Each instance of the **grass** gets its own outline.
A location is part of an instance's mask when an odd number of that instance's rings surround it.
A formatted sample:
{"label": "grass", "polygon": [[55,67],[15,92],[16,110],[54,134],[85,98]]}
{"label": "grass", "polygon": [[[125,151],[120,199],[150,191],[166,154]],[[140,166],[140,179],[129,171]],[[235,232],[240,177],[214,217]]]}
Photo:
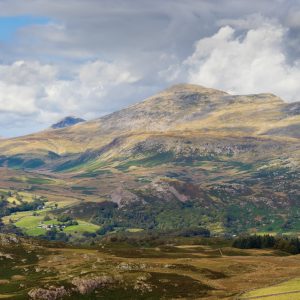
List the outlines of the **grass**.
{"label": "grass", "polygon": [[[274,294],[286,293],[296,291],[300,291],[300,278],[296,278],[279,284],[260,289],[249,292],[243,295],[242,299],[245,299],[253,297],[259,297]],[[300,297],[300,293],[295,295],[296,298],[293,298],[293,294],[282,295],[272,296],[264,298],[265,299],[274,299],[278,300],[293,299],[299,299]]]}
{"label": "grass", "polygon": [[20,228],[27,234],[31,236],[37,236],[45,233],[46,231],[45,229],[37,227],[43,219],[43,216],[25,216],[15,223],[15,227],[16,226]]}
{"label": "grass", "polygon": [[[55,204],[57,204],[57,208],[63,208],[68,206],[72,204],[74,201],[70,200],[63,200],[61,201],[54,201],[46,202],[45,204],[45,208],[37,211],[35,212],[40,216],[35,216],[38,217],[45,216],[46,214],[55,209]],[[10,215],[2,218],[4,224],[8,224],[10,219],[11,221],[16,222],[24,218],[30,217],[34,217],[33,215],[34,211],[20,211],[22,212],[17,212]],[[14,198],[8,198],[12,200],[13,202]],[[26,199],[27,202],[31,202],[33,200],[29,201]],[[24,193],[24,194],[28,194],[29,196],[29,193]],[[20,193],[18,194],[23,194],[23,193],[24,192]]]}
{"label": "grass", "polygon": [[17,177],[13,177],[9,179],[13,182],[16,182],[32,184],[52,184],[56,183],[56,181],[51,179],[38,177],[32,177],[21,176]]}
{"label": "grass", "polygon": [[69,233],[82,233],[87,232],[92,233],[97,231],[100,227],[100,226],[87,222],[79,220],[78,223],[78,225],[69,226],[65,228],[64,227],[64,232]]}
{"label": "grass", "polygon": [[[43,221],[46,214],[50,212],[50,209],[46,209],[38,211],[38,215],[34,216],[33,211],[19,212],[3,218],[3,223],[8,224],[11,220],[14,224],[14,225],[22,229],[23,232],[30,236],[38,236],[46,233],[46,229],[42,228],[38,228],[38,224],[42,223],[46,225],[53,225],[64,224],[54,219],[47,221]],[[100,227],[100,226],[81,220],[77,220],[78,225],[74,225],[64,228],[64,232],[69,233],[76,233],[81,234],[85,232],[93,233],[97,231]]]}
{"label": "grass", "polygon": [[12,214],[8,216],[3,217],[2,220],[4,224],[8,224],[10,221],[10,220],[14,222],[15,222],[22,218],[22,217],[31,216],[32,214],[32,212],[24,211],[26,212],[19,212]]}
{"label": "grass", "polygon": [[9,203],[17,205],[20,205],[22,203],[20,201],[15,198],[17,197],[8,197],[7,200]]}
{"label": "grass", "polygon": [[[30,193],[22,192],[18,192],[18,195],[21,196],[22,202],[25,202],[29,203],[34,201],[34,198],[32,194]],[[20,202],[17,198],[17,195],[12,195],[12,196],[7,198],[7,200],[8,202],[13,204],[14,202],[16,205],[20,205],[21,204],[21,200]]]}
{"label": "grass", "polygon": [[[39,228],[38,229],[38,225],[42,222],[46,225],[51,225],[64,224],[60,222],[59,222],[55,219],[43,222],[44,216],[45,215],[33,216],[32,217],[32,212],[27,212],[29,213],[24,216],[20,217],[20,218],[14,225],[20,228],[27,234],[31,236],[37,236],[45,233],[47,229]],[[65,228],[64,227],[64,232],[69,233],[78,233],[80,234],[86,232],[92,233],[97,231],[100,227],[91,223],[79,220],[78,221],[78,225],[69,226]]]}
{"label": "grass", "polygon": [[[49,201],[45,203],[45,208],[40,210],[34,211],[27,211],[17,212],[12,214],[8,216],[3,216],[2,221],[6,224],[13,223],[17,227],[21,229],[24,233],[30,236],[37,236],[45,234],[47,230],[44,228],[40,228],[38,227],[41,223],[45,225],[54,225],[63,224],[57,220],[53,214],[55,214],[57,209],[63,208],[68,206],[74,204],[74,199],[63,197],[57,201]],[[97,231],[100,227],[91,223],[84,221],[80,220],[76,220],[80,224],[71,226],[64,228],[65,233],[81,234],[85,232],[93,233]],[[21,196],[23,201],[28,202],[32,202],[34,198],[34,194],[22,191],[17,193]],[[14,203],[19,206],[22,203],[16,199],[18,197],[14,194],[8,198],[9,203]],[[49,214],[52,219],[48,221],[44,221],[45,214]],[[4,189],[0,189],[1,193],[7,194],[9,190]],[[19,177],[23,181],[27,181],[29,177]],[[82,188],[80,187],[75,190]]]}
{"label": "grass", "polygon": [[145,229],[137,228],[130,228],[126,230],[129,232],[134,233],[143,231]]}
{"label": "grass", "polygon": [[144,167],[148,167],[150,168],[158,165],[165,164],[171,162],[174,158],[174,154],[170,151],[168,152],[158,153],[150,155],[150,156],[139,159],[132,159],[120,165],[116,168],[122,171],[125,171],[134,166],[137,167],[141,166]]}

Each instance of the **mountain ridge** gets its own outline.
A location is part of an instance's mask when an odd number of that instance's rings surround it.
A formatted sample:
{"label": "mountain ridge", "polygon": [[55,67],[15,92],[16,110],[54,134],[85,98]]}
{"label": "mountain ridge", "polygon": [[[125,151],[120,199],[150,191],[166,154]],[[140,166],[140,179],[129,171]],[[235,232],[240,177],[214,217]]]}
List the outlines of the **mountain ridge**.
{"label": "mountain ridge", "polygon": [[[284,103],[282,99],[272,94],[245,95],[247,96],[231,95],[224,92],[193,85],[180,84],[174,86],[129,107],[94,120],[88,121],[73,127],[58,129],[53,132],[44,132],[36,133],[23,137],[0,141],[0,149],[3,154],[20,154],[28,148],[28,152],[39,151],[44,148],[48,151],[52,151],[58,154],[73,152],[74,153],[97,148],[112,140],[109,136],[116,136],[134,132],[187,131],[201,131],[202,133],[213,132],[230,135],[238,133],[246,133],[257,136],[277,127],[280,128],[299,123],[298,103],[288,104]],[[30,145],[26,142],[29,138],[35,144]],[[269,137],[276,138],[273,132]],[[282,138],[282,135],[276,137]]]}

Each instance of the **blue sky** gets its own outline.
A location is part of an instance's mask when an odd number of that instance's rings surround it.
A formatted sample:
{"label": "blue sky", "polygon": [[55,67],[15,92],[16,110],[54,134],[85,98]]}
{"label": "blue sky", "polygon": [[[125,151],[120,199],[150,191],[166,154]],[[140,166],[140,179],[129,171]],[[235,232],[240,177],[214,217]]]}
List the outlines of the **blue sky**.
{"label": "blue sky", "polygon": [[0,41],[5,42],[11,41],[14,37],[15,34],[20,28],[36,24],[46,24],[49,20],[48,18],[29,16],[24,15],[24,16],[2,17],[0,17]]}

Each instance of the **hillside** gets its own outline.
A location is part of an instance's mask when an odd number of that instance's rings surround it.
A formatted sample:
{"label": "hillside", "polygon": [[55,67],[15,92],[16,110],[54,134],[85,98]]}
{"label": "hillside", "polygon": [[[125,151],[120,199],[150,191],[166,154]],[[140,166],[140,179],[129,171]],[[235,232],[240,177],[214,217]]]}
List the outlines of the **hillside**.
{"label": "hillside", "polygon": [[231,95],[224,92],[195,85],[180,84],[172,87],[139,103],[95,120],[60,129],[51,129],[23,137],[0,141],[2,172],[0,187],[34,191],[38,194],[47,196],[51,201],[67,198],[71,203],[63,211],[82,221],[111,226],[110,230],[115,227],[144,229],[155,228],[166,229],[203,226],[215,233],[234,233],[246,231],[300,232],[299,187],[300,143],[299,139],[300,117],[300,102],[289,104],[272,94],[247,95]]}

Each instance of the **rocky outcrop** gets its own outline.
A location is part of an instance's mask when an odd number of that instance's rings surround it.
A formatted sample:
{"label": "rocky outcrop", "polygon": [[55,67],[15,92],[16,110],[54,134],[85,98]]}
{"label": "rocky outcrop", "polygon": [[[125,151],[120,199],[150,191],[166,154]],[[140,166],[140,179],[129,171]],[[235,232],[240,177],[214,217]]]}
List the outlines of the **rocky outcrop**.
{"label": "rocky outcrop", "polygon": [[73,279],[72,282],[73,285],[76,286],[77,291],[81,294],[84,295],[88,294],[92,292],[98,288],[112,285],[121,281],[121,277],[115,277],[108,275],[101,275],[103,276],[91,277],[78,277]]}
{"label": "rocky outcrop", "polygon": [[30,299],[37,300],[53,300],[62,299],[63,297],[70,296],[70,294],[63,286],[59,287],[57,287],[51,286],[53,287],[49,287],[49,289],[41,288],[37,288],[29,291],[28,296],[29,294]]}

